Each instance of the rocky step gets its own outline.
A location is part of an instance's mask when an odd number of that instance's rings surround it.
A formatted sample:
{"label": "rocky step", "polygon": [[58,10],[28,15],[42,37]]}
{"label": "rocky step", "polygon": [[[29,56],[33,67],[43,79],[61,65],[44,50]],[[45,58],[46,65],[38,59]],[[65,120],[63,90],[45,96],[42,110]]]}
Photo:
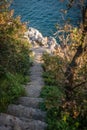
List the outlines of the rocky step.
{"label": "rocky step", "polygon": [[31,75],[36,76],[40,76],[38,77],[42,76],[42,72],[40,71],[41,72],[37,71],[38,72],[33,71],[31,72],[30,73],[30,77]]}
{"label": "rocky step", "polygon": [[35,74],[36,73],[41,74],[43,72],[42,68],[40,68],[36,66],[32,67],[30,70],[30,74],[34,73]]}
{"label": "rocky step", "polygon": [[0,130],[45,130],[47,126],[48,125],[44,122],[37,120],[31,120],[28,122],[23,121],[21,120],[17,117],[10,115],[1,113],[0,116]]}
{"label": "rocky step", "polygon": [[41,81],[43,81],[42,77],[38,75],[32,75],[31,77],[30,75],[30,80],[33,81],[34,80],[38,82]]}
{"label": "rocky step", "polygon": [[30,73],[33,69],[34,68],[35,69],[36,67],[36,70],[42,70],[42,66],[41,63],[33,62],[31,68],[30,69]]}
{"label": "rocky step", "polygon": [[12,128],[11,127],[3,126],[1,124],[0,129],[1,130],[12,130]]}
{"label": "rocky step", "polygon": [[39,108],[39,103],[43,102],[43,99],[42,98],[38,98],[24,97],[20,97],[17,103],[18,103],[24,106],[35,108]]}
{"label": "rocky step", "polygon": [[44,121],[46,116],[46,112],[44,112],[39,109],[35,109],[31,107],[28,107],[20,105],[14,105],[12,104],[8,106],[8,111],[7,112],[12,115],[20,117],[25,117],[31,119],[39,120]]}
{"label": "rocky step", "polygon": [[42,72],[44,71],[41,70],[37,70],[37,73],[34,69],[31,73],[30,71],[30,76],[33,75],[37,75],[40,76],[38,75],[42,76]]}
{"label": "rocky step", "polygon": [[42,73],[44,73],[38,70],[37,71],[36,73],[34,69],[31,73],[30,71],[30,77],[31,75],[40,77],[41,76],[42,78]]}
{"label": "rocky step", "polygon": [[[36,98],[40,96],[40,94],[41,90],[44,85],[44,83],[42,82],[38,83],[34,82],[30,82],[32,83],[28,86],[28,84],[25,89],[27,94],[27,96],[31,97],[34,98],[32,97]],[[35,84],[36,84],[36,85],[35,86]]]}
{"label": "rocky step", "polygon": [[[38,88],[36,88],[39,84],[40,85],[43,86],[44,85],[44,81],[42,80],[38,80],[40,79],[32,81],[27,85],[30,85],[31,85],[35,87],[37,90]],[[28,87],[29,87],[30,86],[28,86]]]}

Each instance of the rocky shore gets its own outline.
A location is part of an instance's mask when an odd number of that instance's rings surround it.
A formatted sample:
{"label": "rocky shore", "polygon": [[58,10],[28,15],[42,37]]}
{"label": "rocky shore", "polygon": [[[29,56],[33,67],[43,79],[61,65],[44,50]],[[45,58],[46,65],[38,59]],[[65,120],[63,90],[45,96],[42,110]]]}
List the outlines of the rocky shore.
{"label": "rocky shore", "polygon": [[57,49],[61,46],[57,43],[57,42],[55,38],[50,36],[48,37],[44,37],[37,29],[30,27],[29,28],[27,32],[26,31],[24,37],[28,39],[32,44],[33,46],[37,46],[40,45],[48,48],[49,50],[50,48],[51,53],[54,53],[56,50]]}
{"label": "rocky shore", "polygon": [[57,55],[64,59],[67,59],[69,62],[71,55],[69,49],[69,45],[63,45],[63,42],[62,44],[58,44],[55,38],[51,36],[47,37],[45,37],[39,32],[40,31],[34,28],[30,27],[29,28],[27,32],[25,32],[24,37],[25,38],[32,44],[32,46],[36,47],[34,46],[41,46],[46,48],[46,51],[52,55]]}

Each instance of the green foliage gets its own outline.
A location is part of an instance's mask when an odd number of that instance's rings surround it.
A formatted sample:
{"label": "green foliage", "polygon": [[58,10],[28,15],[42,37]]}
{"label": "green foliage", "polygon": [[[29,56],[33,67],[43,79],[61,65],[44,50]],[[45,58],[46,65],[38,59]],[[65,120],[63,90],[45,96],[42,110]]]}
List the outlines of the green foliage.
{"label": "green foliage", "polygon": [[5,110],[8,104],[13,102],[14,101],[20,96],[25,95],[25,91],[23,87],[20,83],[22,82],[23,84],[24,80],[23,82],[24,78],[23,80],[22,78],[20,82],[18,77],[23,78],[22,76],[18,76],[17,74],[17,76],[12,74],[9,72],[7,73],[5,73],[0,79],[0,111],[1,111]]}
{"label": "green foliage", "polygon": [[26,86],[26,83],[30,81],[30,79],[29,75],[24,75],[16,73],[15,75],[17,80],[20,84],[25,84]]}
{"label": "green foliage", "polygon": [[54,56],[49,55],[51,54],[45,53],[43,55],[44,65],[43,63],[43,68],[45,73],[43,75],[44,79],[48,86],[49,85],[58,85],[56,84],[60,85],[59,84],[61,85],[62,84],[64,79],[63,66],[62,67],[63,63],[62,57],[61,59],[60,57],[53,55]]}
{"label": "green foliage", "polygon": [[30,53],[30,43],[28,43],[28,41],[23,38],[24,33],[26,30],[26,24],[21,22],[19,17],[14,18],[13,15],[14,10],[9,10],[10,0],[5,0],[7,1],[2,1],[0,4],[0,111],[1,111],[5,110],[8,105],[8,104],[13,102],[20,96],[24,95],[25,93],[24,89],[22,85],[23,84],[27,84],[25,83],[29,81],[29,69],[31,64]]}
{"label": "green foliage", "polygon": [[85,119],[81,117],[78,117],[76,118],[70,115],[69,111],[68,113],[68,108],[67,110],[63,110],[62,105],[62,101],[64,97],[63,97],[64,95],[61,90],[59,86],[59,89],[58,86],[46,86],[44,87],[43,88],[41,93],[41,97],[44,98],[45,101],[44,104],[41,104],[40,107],[42,110],[46,110],[47,112],[47,120],[46,118],[48,125],[47,130],[71,130],[69,129],[74,130],[86,130],[87,126],[86,127],[87,122],[85,121],[87,120],[85,117]]}
{"label": "green foliage", "polygon": [[55,82],[55,76],[53,75],[49,72],[44,72],[43,74],[44,80],[47,85],[57,85],[57,82]]}
{"label": "green foliage", "polygon": [[46,105],[46,107],[47,109],[56,107],[57,108],[58,107],[59,108],[58,104],[62,103],[60,101],[60,100],[63,96],[63,95],[60,88],[56,86],[46,86],[42,89],[41,96],[42,97],[46,99],[45,103]]}
{"label": "green foliage", "polygon": [[[41,94],[41,98],[42,96],[45,100],[46,101],[42,104],[41,104],[40,108],[47,111],[47,121],[48,125],[47,130],[82,130],[86,130],[87,128],[87,119],[86,115],[87,111],[87,101],[85,97],[87,97],[85,92],[84,88],[79,87],[79,90],[78,88],[74,90],[74,96],[72,101],[66,101],[66,98],[64,86],[65,82],[64,79],[64,73],[63,73],[66,65],[64,63],[66,62],[60,61],[64,59],[62,59],[57,56],[51,56],[48,54],[44,54],[43,57],[44,62],[43,65],[44,71],[43,75],[45,83],[46,84],[45,87],[43,87]],[[81,72],[84,72],[80,70],[79,72],[83,73]],[[64,65],[62,65],[63,63]],[[57,74],[57,78],[56,76]],[[82,74],[81,75],[82,77]],[[81,91],[82,90],[84,91]]]}
{"label": "green foliage", "polygon": [[11,40],[8,36],[7,41],[4,41],[2,38],[0,41],[0,50],[1,48],[0,54],[1,64],[3,67],[11,72],[15,72],[14,73],[16,72],[26,74],[28,69],[29,69],[30,65],[29,50],[29,46],[27,42],[27,46],[23,41],[19,41],[12,39]]}

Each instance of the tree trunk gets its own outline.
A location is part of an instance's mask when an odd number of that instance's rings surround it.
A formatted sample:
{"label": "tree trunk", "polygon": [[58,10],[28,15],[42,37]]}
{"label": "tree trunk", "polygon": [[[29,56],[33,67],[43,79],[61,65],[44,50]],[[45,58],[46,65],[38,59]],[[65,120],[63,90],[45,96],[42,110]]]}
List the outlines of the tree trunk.
{"label": "tree trunk", "polygon": [[73,84],[74,80],[74,76],[75,68],[77,67],[77,63],[76,62],[78,58],[82,55],[84,49],[84,51],[86,51],[87,45],[83,48],[83,45],[82,47],[84,40],[85,35],[86,37],[87,27],[87,6],[86,9],[85,9],[83,14],[84,14],[83,18],[84,16],[83,23],[83,31],[81,39],[81,42],[77,49],[77,50],[71,62],[67,68],[65,74],[66,79],[65,88],[66,100],[69,100],[67,101],[72,100],[73,96],[73,88],[74,88]]}

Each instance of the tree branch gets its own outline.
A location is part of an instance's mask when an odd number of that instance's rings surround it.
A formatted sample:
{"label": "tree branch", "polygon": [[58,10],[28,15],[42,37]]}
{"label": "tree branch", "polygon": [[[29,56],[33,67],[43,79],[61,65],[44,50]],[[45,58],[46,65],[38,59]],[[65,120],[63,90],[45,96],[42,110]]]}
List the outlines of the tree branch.
{"label": "tree branch", "polygon": [[76,86],[73,87],[73,89],[75,89],[84,84],[87,83],[87,80],[82,82],[81,83],[76,85]]}

